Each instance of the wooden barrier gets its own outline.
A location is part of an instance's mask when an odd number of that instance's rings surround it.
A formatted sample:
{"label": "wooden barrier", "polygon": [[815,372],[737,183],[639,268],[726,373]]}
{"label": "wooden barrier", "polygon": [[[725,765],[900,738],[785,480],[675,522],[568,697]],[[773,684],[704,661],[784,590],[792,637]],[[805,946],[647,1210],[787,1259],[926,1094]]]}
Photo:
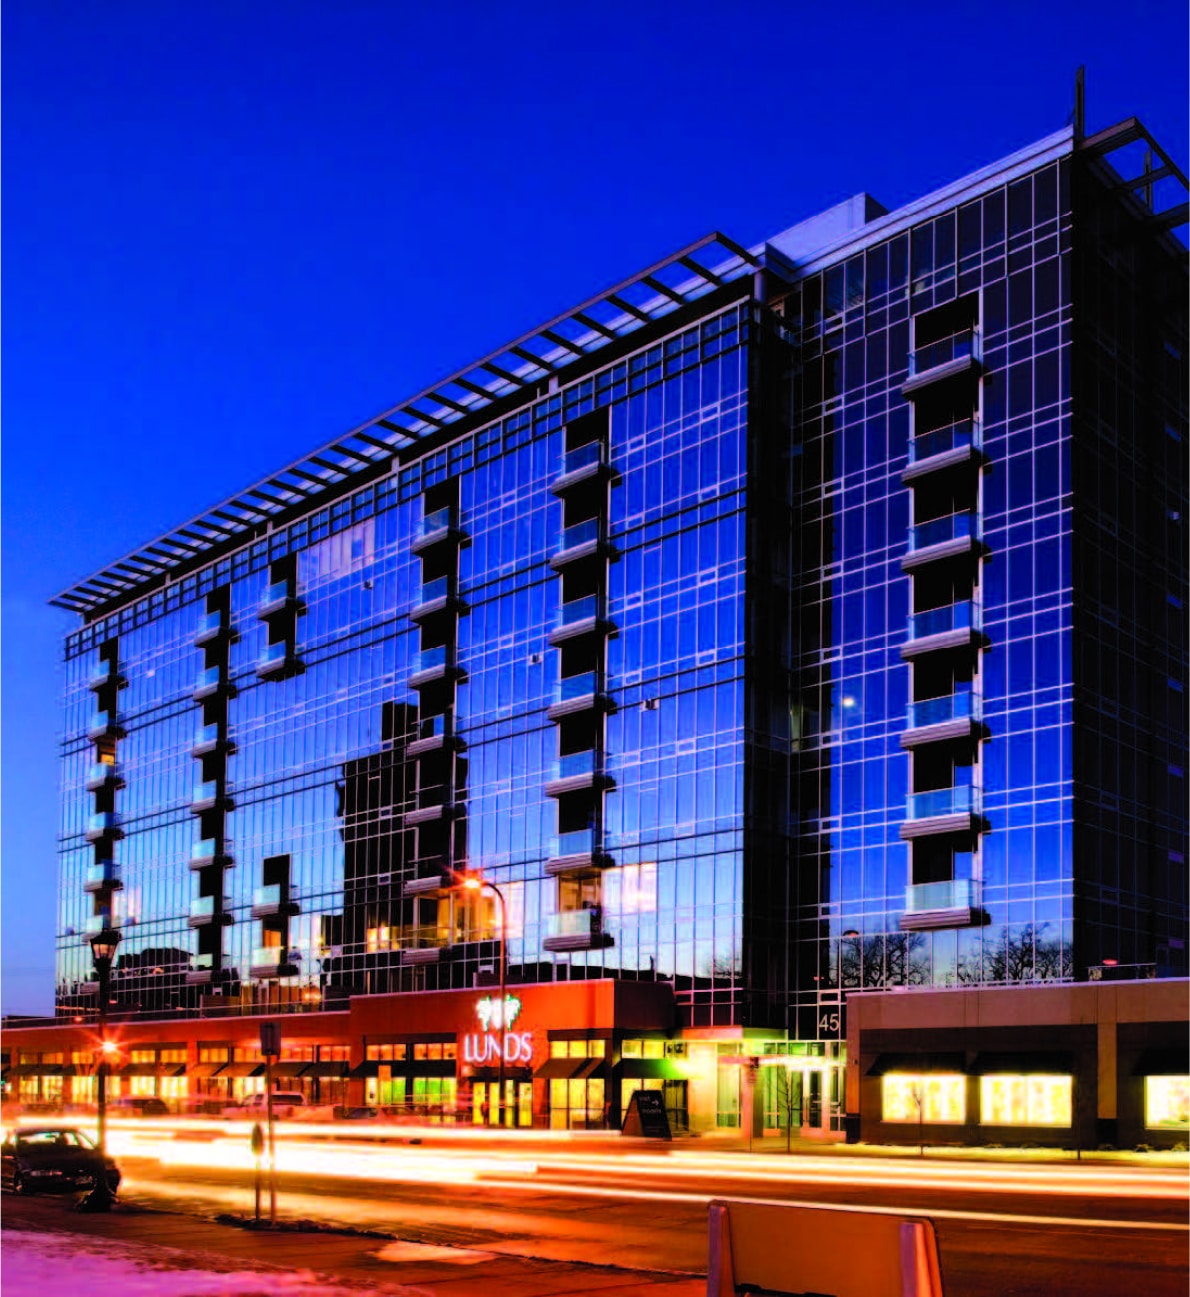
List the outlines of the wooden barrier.
{"label": "wooden barrier", "polygon": [[740,1285],[771,1294],[821,1294],[825,1297],[944,1297],[934,1229],[930,1220],[869,1211],[762,1204],[721,1200],[709,1204],[709,1244],[707,1297],[736,1297]]}

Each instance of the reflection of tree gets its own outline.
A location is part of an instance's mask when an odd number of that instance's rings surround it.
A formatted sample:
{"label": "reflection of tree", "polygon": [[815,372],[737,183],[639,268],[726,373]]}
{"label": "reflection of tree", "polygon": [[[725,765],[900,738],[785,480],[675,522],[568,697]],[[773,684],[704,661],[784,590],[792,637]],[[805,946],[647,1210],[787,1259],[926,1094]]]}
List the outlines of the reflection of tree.
{"label": "reflection of tree", "polygon": [[839,962],[840,984],[844,989],[926,985],[929,980],[928,946],[923,933],[913,932],[840,938]]}
{"label": "reflection of tree", "polygon": [[796,1117],[799,1127],[801,1122],[801,1075],[795,1077],[791,1067],[786,1064],[776,1066],[772,1070],[775,1074],[775,1104],[778,1112],[784,1119],[787,1153],[791,1151],[791,1140]]}
{"label": "reflection of tree", "polygon": [[1011,983],[1066,980],[1073,976],[1073,967],[1070,949],[1061,939],[1060,934],[1046,935],[1052,925],[1047,922],[1039,924],[1025,924],[1018,929],[1002,928],[998,936],[985,942],[982,948],[963,955],[959,961],[956,977],[961,984],[990,983]]}

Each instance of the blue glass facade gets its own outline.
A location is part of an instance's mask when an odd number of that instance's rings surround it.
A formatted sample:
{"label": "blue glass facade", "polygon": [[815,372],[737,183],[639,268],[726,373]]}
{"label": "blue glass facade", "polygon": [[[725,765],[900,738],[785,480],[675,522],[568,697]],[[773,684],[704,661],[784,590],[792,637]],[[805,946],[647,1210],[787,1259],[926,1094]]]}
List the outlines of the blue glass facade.
{"label": "blue glass facade", "polygon": [[823,251],[780,236],[753,253],[754,271],[641,326],[638,333],[507,398],[500,416],[476,413],[368,467],[319,508],[296,501],[254,538],[210,546],[164,586],[98,602],[68,642],[58,967],[60,1004],[83,1003],[90,969],[87,925],[121,928],[119,995],[150,1009],[196,1009],[213,990],[251,1004],[335,1004],[356,993],[467,987],[496,961],[497,913],[488,897],[408,888],[452,869],[480,870],[505,896],[511,979],[543,982],[609,975],[671,983],[683,1025],[758,1027],[805,1042],[838,1042],[850,990],[1071,980],[1113,961],[1185,971],[1185,294],[1165,292],[1177,258],[1106,189],[1066,133],[907,209],[868,220]]}

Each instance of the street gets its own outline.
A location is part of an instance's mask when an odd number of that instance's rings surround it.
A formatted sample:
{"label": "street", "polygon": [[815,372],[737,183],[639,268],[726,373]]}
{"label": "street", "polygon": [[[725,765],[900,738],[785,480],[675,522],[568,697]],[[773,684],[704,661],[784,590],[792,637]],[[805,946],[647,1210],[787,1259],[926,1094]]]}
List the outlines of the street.
{"label": "street", "polygon": [[[975,1297],[1030,1294],[1183,1296],[1187,1288],[1187,1181],[1184,1167],[1000,1161],[822,1154],[704,1152],[692,1144],[653,1148],[511,1139],[446,1139],[424,1131],[425,1141],[384,1142],[366,1136],[332,1141],[290,1126],[278,1141],[279,1216],[382,1232],[412,1243],[483,1251],[489,1254],[692,1274],[706,1271],[706,1203],[714,1197],[880,1209],[930,1216],[937,1229],[947,1292]],[[132,1204],[205,1215],[252,1212],[252,1166],[242,1133],[221,1128],[165,1133],[143,1128],[114,1132],[113,1146],[126,1176],[121,1198]]]}

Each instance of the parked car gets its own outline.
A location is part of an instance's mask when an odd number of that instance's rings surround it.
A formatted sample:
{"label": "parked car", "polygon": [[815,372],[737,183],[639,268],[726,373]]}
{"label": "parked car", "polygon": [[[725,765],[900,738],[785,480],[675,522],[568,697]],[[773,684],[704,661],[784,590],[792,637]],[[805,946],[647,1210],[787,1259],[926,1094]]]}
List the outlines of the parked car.
{"label": "parked car", "polygon": [[[299,1092],[273,1091],[272,1108],[275,1117],[286,1117],[292,1115],[295,1110],[306,1106],[305,1096]],[[267,1111],[267,1098],[265,1093],[254,1093],[243,1100],[239,1107],[225,1110],[225,1115],[232,1115],[241,1117],[254,1116],[264,1116]]]}
{"label": "parked car", "polygon": [[129,1115],[150,1116],[168,1115],[169,1109],[166,1103],[158,1097],[147,1097],[124,1097],[117,1100],[110,1106],[115,1115],[125,1114]]}
{"label": "parked car", "polygon": [[92,1189],[100,1175],[105,1174],[109,1188],[114,1194],[122,1178],[114,1161],[102,1155],[91,1138],[77,1128],[61,1126],[37,1128],[22,1128],[8,1133],[0,1147],[0,1185],[17,1193],[66,1192]]}

